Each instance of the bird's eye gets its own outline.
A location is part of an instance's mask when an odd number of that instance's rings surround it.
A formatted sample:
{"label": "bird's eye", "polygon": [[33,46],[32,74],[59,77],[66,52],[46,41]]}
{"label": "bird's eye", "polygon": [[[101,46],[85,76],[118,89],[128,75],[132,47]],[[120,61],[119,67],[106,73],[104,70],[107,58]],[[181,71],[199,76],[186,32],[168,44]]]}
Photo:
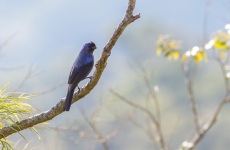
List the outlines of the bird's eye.
{"label": "bird's eye", "polygon": [[89,47],[92,48],[96,47],[95,46],[95,44],[94,43],[90,43]]}

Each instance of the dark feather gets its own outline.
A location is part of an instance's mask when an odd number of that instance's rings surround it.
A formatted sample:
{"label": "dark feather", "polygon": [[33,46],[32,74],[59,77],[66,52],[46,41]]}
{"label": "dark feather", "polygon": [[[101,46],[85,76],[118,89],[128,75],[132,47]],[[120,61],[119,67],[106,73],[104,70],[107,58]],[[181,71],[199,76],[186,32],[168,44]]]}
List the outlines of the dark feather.
{"label": "dark feather", "polygon": [[76,87],[80,81],[85,79],[88,75],[92,69],[93,67],[93,61],[87,64],[82,65],[81,67],[77,68],[73,66],[69,76],[68,84],[71,84]]}
{"label": "dark feather", "polygon": [[63,109],[63,111],[69,111],[70,109],[71,104],[74,92],[74,87],[71,91],[69,87],[67,94]]}

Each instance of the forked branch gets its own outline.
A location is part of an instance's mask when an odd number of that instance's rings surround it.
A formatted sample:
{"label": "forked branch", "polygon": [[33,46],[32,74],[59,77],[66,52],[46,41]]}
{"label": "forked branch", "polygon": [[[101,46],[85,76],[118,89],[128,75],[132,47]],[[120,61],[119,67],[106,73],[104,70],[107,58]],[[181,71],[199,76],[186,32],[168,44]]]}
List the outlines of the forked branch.
{"label": "forked branch", "polygon": [[[99,60],[96,64],[96,69],[91,80],[90,80],[88,84],[79,91],[74,94],[74,97],[72,103],[73,103],[79,100],[84,97],[91,92],[91,91],[97,84],[106,66],[108,57],[110,56],[113,47],[127,26],[131,23],[139,18],[140,18],[140,14],[134,15],[133,16],[133,11],[135,7],[136,0],[129,0],[128,7],[126,11],[126,13],[123,19],[116,29],[111,37],[108,42],[103,49],[101,56]],[[54,107],[47,111],[30,117],[30,118],[22,120],[23,121],[17,122],[7,127],[2,128],[0,131],[0,138],[3,138],[8,136],[12,134],[28,128],[38,124],[52,119],[57,116],[63,112],[62,107],[63,109],[64,99],[63,97],[60,102],[57,103]]]}

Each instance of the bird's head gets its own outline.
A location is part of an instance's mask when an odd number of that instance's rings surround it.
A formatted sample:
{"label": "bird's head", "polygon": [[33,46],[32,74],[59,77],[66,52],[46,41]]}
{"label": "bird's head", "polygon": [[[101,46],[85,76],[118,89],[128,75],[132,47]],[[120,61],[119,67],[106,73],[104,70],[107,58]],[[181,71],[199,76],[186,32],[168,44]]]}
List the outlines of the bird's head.
{"label": "bird's head", "polygon": [[88,53],[93,53],[93,51],[97,48],[94,42],[91,41],[91,42],[85,44],[83,48],[84,51]]}

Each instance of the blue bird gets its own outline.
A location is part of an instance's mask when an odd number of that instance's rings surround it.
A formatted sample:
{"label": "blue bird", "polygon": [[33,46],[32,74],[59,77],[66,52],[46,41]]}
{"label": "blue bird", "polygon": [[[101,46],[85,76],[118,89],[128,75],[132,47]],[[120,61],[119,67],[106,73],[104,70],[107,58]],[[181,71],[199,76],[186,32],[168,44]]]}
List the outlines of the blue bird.
{"label": "blue bird", "polygon": [[92,42],[88,43],[86,43],[82,48],[80,52],[71,69],[68,81],[69,86],[63,109],[63,111],[69,111],[70,109],[71,104],[75,88],[78,86],[79,82],[87,78],[88,75],[92,69],[94,64],[94,58],[93,53],[96,48],[96,45]]}

